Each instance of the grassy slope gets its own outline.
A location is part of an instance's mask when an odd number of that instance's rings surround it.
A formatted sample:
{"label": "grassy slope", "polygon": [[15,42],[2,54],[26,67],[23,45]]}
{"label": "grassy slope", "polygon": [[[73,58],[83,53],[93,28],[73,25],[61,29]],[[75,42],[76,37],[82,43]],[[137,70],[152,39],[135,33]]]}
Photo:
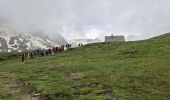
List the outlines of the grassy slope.
{"label": "grassy slope", "polygon": [[121,100],[125,99],[132,100],[132,99],[159,100],[170,99],[170,34],[166,34],[149,40],[142,41],[121,43],[109,43],[95,44],[87,45],[83,47],[73,49],[64,53],[58,55],[35,59],[31,61],[27,61],[24,63],[19,62],[19,59],[16,59],[0,62],[0,83],[1,87],[0,92],[0,98],[11,98],[16,96],[11,95],[8,90],[4,91],[6,86],[3,84],[11,84],[11,79],[20,83],[25,90],[30,90],[26,92],[35,93],[41,93],[41,97],[47,99],[60,99],[58,98],[67,99],[97,99],[118,98]]}

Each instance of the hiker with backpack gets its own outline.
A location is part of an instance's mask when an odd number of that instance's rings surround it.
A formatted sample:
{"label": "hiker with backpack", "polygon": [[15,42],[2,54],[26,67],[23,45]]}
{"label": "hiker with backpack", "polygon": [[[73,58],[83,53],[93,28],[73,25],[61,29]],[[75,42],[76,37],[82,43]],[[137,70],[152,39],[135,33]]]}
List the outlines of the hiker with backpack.
{"label": "hiker with backpack", "polygon": [[22,62],[24,62],[25,58],[25,54],[26,53],[22,52],[21,59]]}

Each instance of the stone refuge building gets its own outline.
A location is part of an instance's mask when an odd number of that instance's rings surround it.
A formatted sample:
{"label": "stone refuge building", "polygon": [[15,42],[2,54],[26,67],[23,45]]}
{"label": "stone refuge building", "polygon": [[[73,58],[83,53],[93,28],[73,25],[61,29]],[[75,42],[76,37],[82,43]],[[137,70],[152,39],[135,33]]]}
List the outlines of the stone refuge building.
{"label": "stone refuge building", "polygon": [[105,36],[105,42],[125,42],[125,39],[123,35],[118,36],[114,36],[113,35],[109,36]]}

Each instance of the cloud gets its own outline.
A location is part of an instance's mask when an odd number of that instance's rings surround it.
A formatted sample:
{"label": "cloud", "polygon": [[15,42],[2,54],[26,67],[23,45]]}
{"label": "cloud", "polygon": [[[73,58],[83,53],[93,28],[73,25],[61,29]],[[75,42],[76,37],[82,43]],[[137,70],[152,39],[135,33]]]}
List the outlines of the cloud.
{"label": "cloud", "polygon": [[115,34],[121,34],[125,35],[128,40],[134,39],[133,36],[136,39],[141,39],[150,37],[170,31],[170,19],[169,21],[170,15],[169,11],[170,9],[170,0],[0,0],[0,23],[4,25],[4,21],[8,23],[4,26],[7,26],[14,30],[21,31],[42,31],[47,33],[50,35],[55,35],[55,33],[59,33],[67,39],[82,38],[102,38],[106,35]]}

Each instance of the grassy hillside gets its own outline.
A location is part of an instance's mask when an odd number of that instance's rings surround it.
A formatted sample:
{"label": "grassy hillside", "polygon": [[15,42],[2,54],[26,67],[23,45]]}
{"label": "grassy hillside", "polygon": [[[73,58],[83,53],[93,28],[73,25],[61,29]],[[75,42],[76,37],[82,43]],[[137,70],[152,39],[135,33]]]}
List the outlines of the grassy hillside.
{"label": "grassy hillside", "polygon": [[161,36],[147,40],[143,41],[120,43],[108,43],[94,44],[88,45],[78,48],[76,48],[58,55],[39,58],[21,63],[18,58],[9,60],[1,61],[0,64],[0,98],[5,99],[12,99],[16,100],[26,98],[28,99],[33,98],[36,100],[40,99],[57,100],[109,100],[107,99],[116,100],[170,100],[170,34],[166,34]]}

